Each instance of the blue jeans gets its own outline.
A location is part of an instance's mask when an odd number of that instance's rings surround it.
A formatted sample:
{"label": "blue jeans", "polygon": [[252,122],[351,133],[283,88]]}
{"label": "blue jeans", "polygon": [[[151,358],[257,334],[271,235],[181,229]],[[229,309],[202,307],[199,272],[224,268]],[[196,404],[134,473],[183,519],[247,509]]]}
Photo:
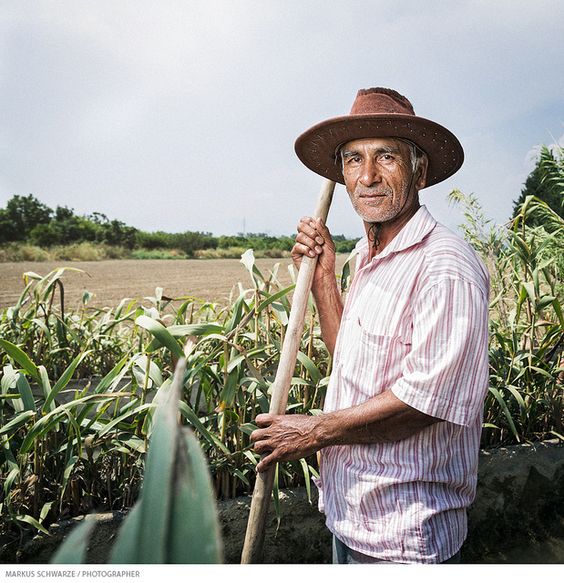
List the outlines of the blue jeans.
{"label": "blue jeans", "polygon": [[[383,560],[368,556],[353,550],[348,547],[333,535],[332,553],[333,557],[332,564],[352,564],[375,563],[384,563],[391,564],[392,562]],[[460,550],[453,556],[442,563],[444,564],[460,564]]]}

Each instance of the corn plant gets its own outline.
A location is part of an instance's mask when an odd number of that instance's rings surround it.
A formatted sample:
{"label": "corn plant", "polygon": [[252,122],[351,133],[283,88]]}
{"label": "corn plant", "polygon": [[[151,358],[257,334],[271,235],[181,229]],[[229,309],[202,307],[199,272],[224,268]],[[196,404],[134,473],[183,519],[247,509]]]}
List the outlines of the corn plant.
{"label": "corn plant", "polygon": [[[485,260],[491,275],[490,332],[490,384],[485,406],[485,419],[482,445],[487,446],[557,437],[563,439],[562,345],[564,338],[562,271],[557,259],[564,251],[564,221],[543,202],[532,197],[526,199],[514,221],[507,227],[492,226],[484,217],[475,197],[468,197],[455,190],[450,196],[452,201],[464,204],[466,220],[464,228],[466,237]],[[525,218],[533,213],[538,217],[543,217],[544,227],[528,227]]]}
{"label": "corn plant", "polygon": [[[66,272],[79,270],[67,267],[58,269],[42,277],[33,272],[24,273],[24,289],[15,305],[4,310],[0,317],[0,338],[16,344],[26,353],[31,355],[56,377],[80,354],[87,353],[74,373],[78,379],[109,370],[127,353],[134,339],[132,328],[122,324],[133,320],[139,308],[133,309],[134,302],[124,300],[114,309],[91,309],[88,305],[91,294],[84,292],[81,309],[71,312],[65,304],[63,277]],[[0,354],[0,363],[4,360]]]}
{"label": "corn plant", "polygon": [[[30,529],[46,530],[52,521],[94,510],[129,508],[135,502],[142,479],[146,447],[153,421],[154,407],[169,388],[176,363],[185,356],[186,346],[191,346],[182,385],[181,416],[199,436],[210,464],[216,495],[226,498],[251,491],[257,459],[248,442],[256,414],[268,410],[268,391],[274,376],[288,318],[292,286],[282,287],[277,278],[277,267],[266,277],[255,267],[252,252],[245,255],[244,262],[250,274],[251,287],[239,286],[238,295],[228,307],[187,298],[172,301],[159,289],[141,305],[122,302],[116,310],[104,310],[90,315],[62,312],[59,294],[64,290],[61,270],[27,284],[17,311],[8,309],[2,320],[0,350],[2,367],[0,408],[2,449],[0,455],[0,470],[4,486],[1,501],[3,528],[15,541]],[[313,313],[304,335],[288,409],[302,411],[321,409],[330,364]],[[314,459],[281,465],[279,473],[280,485],[310,484],[310,477],[316,473]],[[95,356],[103,339],[121,343],[118,358],[103,360]],[[52,329],[61,325],[66,336],[81,338],[63,349]],[[41,365],[36,353],[43,355],[50,346],[51,352]],[[49,313],[39,327],[36,315]],[[77,390],[75,378],[87,375]]]}
{"label": "corn plant", "polygon": [[[202,439],[209,462],[218,496],[228,498],[248,491],[252,488],[257,458],[250,446],[248,437],[254,428],[253,420],[258,413],[269,411],[269,388],[274,379],[290,308],[288,296],[294,286],[282,287],[278,281],[276,267],[266,278],[256,266],[252,252],[246,252],[241,259],[251,277],[252,287],[246,289],[240,286],[239,293],[231,308],[215,313],[215,320],[194,324],[166,326],[144,315],[136,319],[136,324],[150,332],[153,337],[146,350],[149,355],[165,347],[177,359],[183,355],[183,342],[195,340],[193,351],[189,357],[185,382],[185,397],[181,406],[181,412]],[[320,408],[328,378],[328,354],[320,338],[313,314],[303,337],[289,402],[289,410],[302,412]],[[288,484],[304,480],[309,488],[310,476],[316,474],[316,468],[304,460],[286,464],[280,468],[280,484]]]}

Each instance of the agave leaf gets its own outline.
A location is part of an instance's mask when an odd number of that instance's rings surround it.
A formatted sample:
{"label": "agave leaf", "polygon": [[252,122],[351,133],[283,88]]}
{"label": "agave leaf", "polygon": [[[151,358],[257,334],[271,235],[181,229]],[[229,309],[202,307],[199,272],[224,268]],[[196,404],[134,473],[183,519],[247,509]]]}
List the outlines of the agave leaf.
{"label": "agave leaf", "polygon": [[139,562],[147,562],[161,564],[167,562],[167,532],[172,503],[173,494],[171,488],[173,481],[176,450],[177,416],[179,394],[184,372],[185,360],[181,359],[178,364],[174,380],[166,398],[161,401],[155,415],[155,420],[148,452],[141,501],[141,510],[139,518],[139,530],[137,536],[137,550]]}
{"label": "agave leaf", "polygon": [[126,564],[145,563],[143,559],[139,560],[138,547],[138,541],[140,530],[141,506],[139,502],[131,509],[120,528],[117,539],[111,551],[109,562],[111,564]]}
{"label": "agave leaf", "polygon": [[183,383],[185,362],[183,358],[178,363],[173,382],[166,399],[162,399],[157,410],[147,458],[143,488],[140,500],[123,527],[110,562],[129,563],[200,563],[217,562],[219,558],[218,547],[219,534],[211,484],[204,459],[194,438],[185,437],[177,421],[180,390]]}
{"label": "agave leaf", "polygon": [[64,542],[58,549],[50,562],[52,564],[79,564],[84,562],[89,542],[90,536],[96,524],[95,520],[89,520],[83,519],[81,523],[73,529]]}
{"label": "agave leaf", "polygon": [[174,491],[170,525],[167,562],[186,564],[211,564],[220,563],[222,559],[221,539],[215,498],[207,464],[198,442],[186,427],[177,433],[177,451],[174,481],[172,485]]}

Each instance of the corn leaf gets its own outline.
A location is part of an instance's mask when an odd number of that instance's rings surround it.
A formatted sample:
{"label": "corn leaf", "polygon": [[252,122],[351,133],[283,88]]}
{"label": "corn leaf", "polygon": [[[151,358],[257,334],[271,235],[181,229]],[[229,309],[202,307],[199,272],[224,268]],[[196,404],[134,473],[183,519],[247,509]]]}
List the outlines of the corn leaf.
{"label": "corn leaf", "polygon": [[37,367],[27,355],[19,347],[4,339],[0,339],[0,345],[12,359],[18,363],[23,369],[27,373],[35,380],[39,383],[41,382],[40,376]]}

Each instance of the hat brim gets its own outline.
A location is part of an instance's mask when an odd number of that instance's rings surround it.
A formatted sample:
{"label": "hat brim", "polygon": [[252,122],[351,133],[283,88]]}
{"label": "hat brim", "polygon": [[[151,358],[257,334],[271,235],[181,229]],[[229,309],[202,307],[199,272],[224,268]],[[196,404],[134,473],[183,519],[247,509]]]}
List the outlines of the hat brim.
{"label": "hat brim", "polygon": [[436,184],[452,176],[462,165],[464,158],[463,148],[457,138],[447,129],[433,121],[409,114],[366,114],[342,116],[330,119],[317,124],[299,136],[295,143],[295,151],[300,160],[311,170],[324,177],[344,185],[344,180],[337,156],[337,148],[352,140],[367,138],[398,138],[411,141],[427,154],[429,160],[427,175],[426,187]]}

